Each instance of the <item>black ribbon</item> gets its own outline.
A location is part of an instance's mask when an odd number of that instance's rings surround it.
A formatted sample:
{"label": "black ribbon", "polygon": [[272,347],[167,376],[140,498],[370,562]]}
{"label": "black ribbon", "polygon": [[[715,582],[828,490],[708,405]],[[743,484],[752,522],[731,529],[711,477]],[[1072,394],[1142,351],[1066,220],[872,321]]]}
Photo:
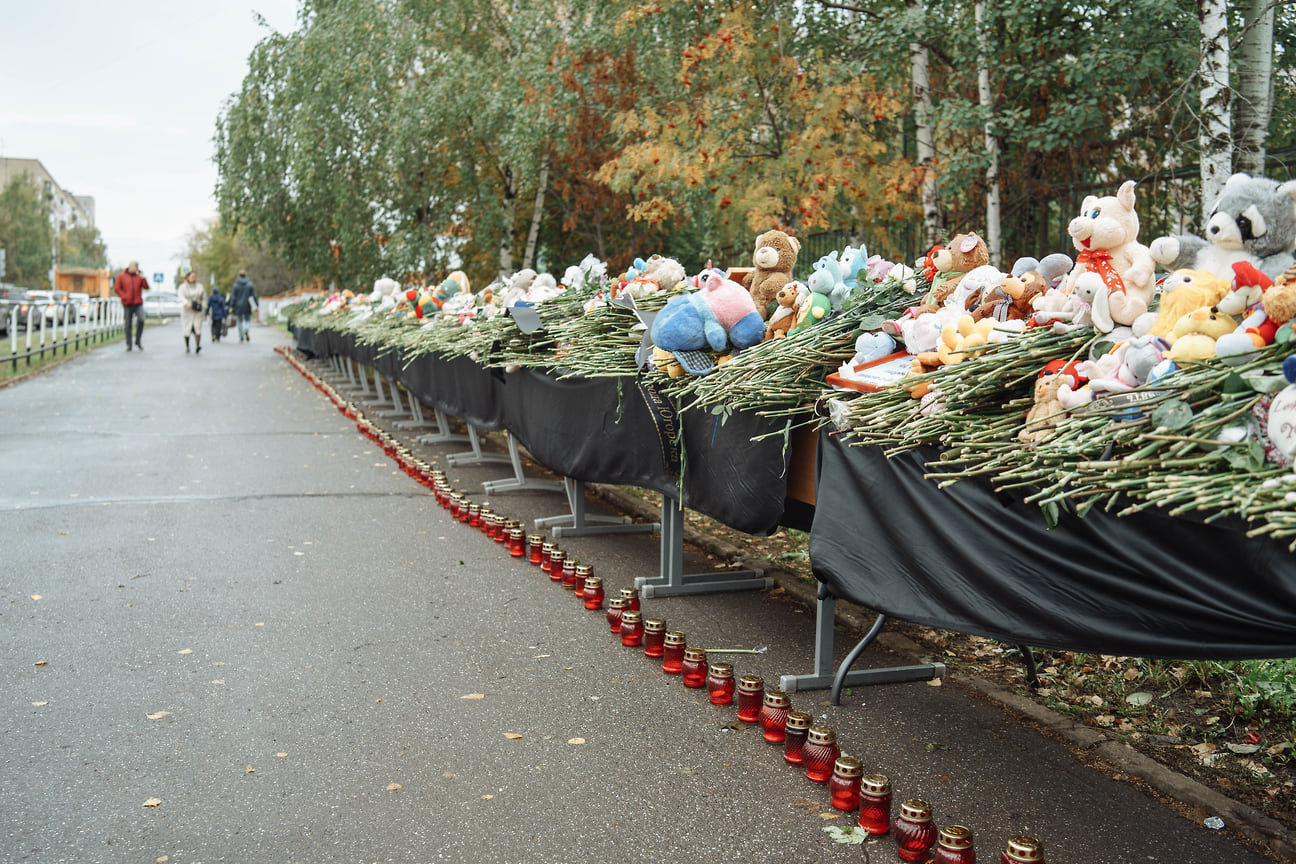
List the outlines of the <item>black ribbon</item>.
{"label": "black ribbon", "polygon": [[681,453],[678,445],[681,419],[673,401],[662,393],[655,383],[641,374],[636,377],[636,385],[647,406],[656,431],[664,469],[667,476],[677,478],[681,465]]}

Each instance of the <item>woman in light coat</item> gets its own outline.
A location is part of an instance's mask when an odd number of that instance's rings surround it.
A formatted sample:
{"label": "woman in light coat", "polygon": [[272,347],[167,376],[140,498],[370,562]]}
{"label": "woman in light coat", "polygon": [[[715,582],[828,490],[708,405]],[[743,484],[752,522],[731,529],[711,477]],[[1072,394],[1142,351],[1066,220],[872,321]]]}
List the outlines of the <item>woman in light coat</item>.
{"label": "woman in light coat", "polygon": [[178,290],[179,298],[182,305],[180,322],[187,353],[190,349],[190,335],[194,338],[196,348],[195,353],[201,353],[201,328],[205,318],[206,309],[205,292],[202,286],[197,282],[195,273],[191,270],[185,277]]}

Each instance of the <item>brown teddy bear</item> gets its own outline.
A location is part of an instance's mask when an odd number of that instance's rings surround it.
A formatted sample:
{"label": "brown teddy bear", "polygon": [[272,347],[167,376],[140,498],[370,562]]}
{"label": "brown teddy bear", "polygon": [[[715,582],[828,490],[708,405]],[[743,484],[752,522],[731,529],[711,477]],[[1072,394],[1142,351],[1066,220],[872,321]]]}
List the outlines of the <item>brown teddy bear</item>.
{"label": "brown teddy bear", "polygon": [[1003,283],[978,305],[973,313],[973,319],[978,322],[987,318],[1002,322],[1018,320],[1028,320],[1034,311],[1033,300],[1047,289],[1047,280],[1039,271],[1031,270],[1023,273],[1019,276],[1008,275]]}
{"label": "brown teddy bear", "polygon": [[768,320],[777,305],[778,292],[791,280],[800,246],[799,241],[780,230],[770,230],[760,235],[756,240],[753,258],[754,269],[743,278],[743,285],[750,293],[763,320]]}
{"label": "brown teddy bear", "polygon": [[776,296],[777,308],[769,318],[765,332],[764,340],[776,339],[785,337],[796,321],[796,305],[798,297],[798,282],[787,282],[778,292]]}
{"label": "brown teddy bear", "polygon": [[989,263],[989,251],[985,242],[975,233],[956,235],[947,247],[936,249],[930,257],[935,272],[931,276],[932,286],[917,312],[934,312],[940,309],[946,300],[959,286],[964,276],[975,268]]}

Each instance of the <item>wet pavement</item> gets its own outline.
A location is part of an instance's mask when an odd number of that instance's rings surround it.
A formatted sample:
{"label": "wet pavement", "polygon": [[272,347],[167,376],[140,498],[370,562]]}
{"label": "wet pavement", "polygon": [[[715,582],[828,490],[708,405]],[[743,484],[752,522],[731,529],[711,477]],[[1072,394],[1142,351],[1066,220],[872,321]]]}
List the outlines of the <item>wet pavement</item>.
{"label": "wet pavement", "polygon": [[[611,636],[606,620],[478,532],[454,521],[271,347],[287,340],[269,327],[186,356],[175,323],[148,329],[143,353],[108,345],[0,392],[0,548],[4,552],[0,605],[0,862],[658,862],[701,862],[743,857],[762,862],[898,861],[889,838],[862,847],[836,844],[822,828],[853,823],[853,814],[835,818],[828,794],[725,708]],[[970,826],[983,862],[996,860],[1007,837],[1025,832],[1043,838],[1051,863],[1267,861],[1231,837],[1175,815],[1163,801],[1078,763],[1063,746],[963,689],[918,682],[854,690],[835,708],[822,690],[792,694],[793,704],[835,727],[842,748],[894,782],[896,801],[919,796],[933,803],[937,823]],[[774,591],[644,600],[644,613],[662,617],[698,648],[768,650],[715,656],[775,686],[779,676],[812,669],[813,613]],[[659,570],[658,539],[647,535],[562,538],[560,545],[604,578],[609,594]],[[510,474],[498,464],[448,469],[456,484],[510,517],[529,520],[567,510],[557,492],[479,493],[481,482]],[[894,665],[898,659],[870,649],[861,666]],[[418,448],[434,462],[463,444]]]}

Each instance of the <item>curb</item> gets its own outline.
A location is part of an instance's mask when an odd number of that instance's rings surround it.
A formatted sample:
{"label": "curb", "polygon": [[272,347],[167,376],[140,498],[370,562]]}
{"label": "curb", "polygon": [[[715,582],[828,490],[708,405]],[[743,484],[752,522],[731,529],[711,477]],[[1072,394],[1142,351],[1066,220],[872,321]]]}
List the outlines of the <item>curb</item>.
{"label": "curb", "polygon": [[[1126,744],[988,680],[973,676],[960,676],[950,682],[975,693],[1020,718],[1060,737],[1074,750],[1105,763],[1115,773],[1138,779],[1160,794],[1181,803],[1198,822],[1211,815],[1223,818],[1228,826],[1281,861],[1296,862],[1296,833],[1254,808],[1233,799],[1154,760]],[[770,566],[768,562],[745,561],[742,549],[685,523],[683,540],[716,557],[764,570],[787,595],[813,609],[817,601],[817,587],[810,582]],[[654,520],[660,517],[656,507],[613,486],[588,483],[586,488],[611,505],[640,519]],[[874,643],[913,662],[927,662],[929,652],[905,635],[882,631]],[[875,613],[840,599],[835,604],[836,620],[861,633],[870,628]]]}

